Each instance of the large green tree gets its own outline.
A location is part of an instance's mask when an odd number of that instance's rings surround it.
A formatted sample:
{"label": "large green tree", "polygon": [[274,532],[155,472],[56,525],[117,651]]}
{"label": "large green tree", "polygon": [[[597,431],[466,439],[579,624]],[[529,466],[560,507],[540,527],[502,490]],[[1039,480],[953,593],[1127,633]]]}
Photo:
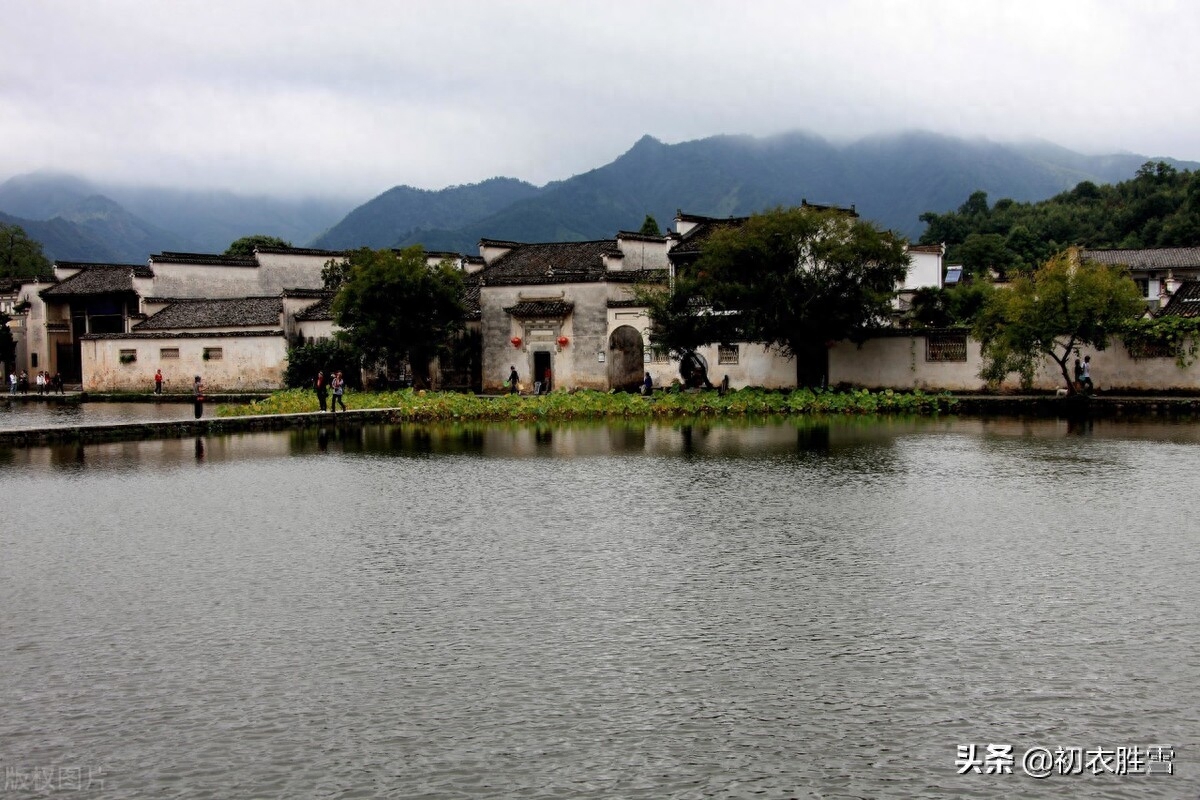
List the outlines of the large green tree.
{"label": "large green tree", "polygon": [[974,331],[981,343],[984,363],[982,375],[990,384],[997,384],[1013,373],[1019,374],[1024,386],[1031,385],[1037,365],[1044,356],[1052,359],[1059,367],[1068,393],[1074,393],[1073,373],[1068,364],[1081,346],[1101,350],[1108,345],[1111,335],[1145,311],[1144,300],[1135,284],[1121,268],[1079,260],[1075,250],[1054,256],[1033,274],[1016,276],[1008,288],[997,289],[989,295],[976,321]]}
{"label": "large green tree", "polygon": [[227,256],[240,257],[250,257],[254,255],[255,249],[259,247],[286,248],[292,247],[291,243],[281,238],[269,235],[257,234],[240,238],[231,243],[223,254]]}
{"label": "large green tree", "polygon": [[394,365],[406,360],[413,372],[414,384],[421,388],[429,385],[429,363],[463,325],[464,311],[462,303],[463,285],[461,275],[448,261],[429,267],[424,250],[419,245],[400,250],[362,248],[349,253],[346,262],[346,278],[339,288],[332,305],[334,319],[343,330],[343,336],[369,360]]}
{"label": "large green tree", "polygon": [[30,238],[21,226],[0,223],[0,279],[11,278],[50,277],[52,273],[51,263],[44,254],[41,243]]}
{"label": "large green tree", "polygon": [[751,216],[744,224],[719,227],[706,241],[699,259],[678,271],[672,290],[645,293],[656,328],[651,335],[654,344],[685,355],[701,344],[742,341],[774,345],[796,359],[798,381],[805,385],[819,384],[826,379],[828,342],[861,335],[890,317],[896,283],[904,277],[909,261],[903,240],[845,212],[802,207],[780,208]]}

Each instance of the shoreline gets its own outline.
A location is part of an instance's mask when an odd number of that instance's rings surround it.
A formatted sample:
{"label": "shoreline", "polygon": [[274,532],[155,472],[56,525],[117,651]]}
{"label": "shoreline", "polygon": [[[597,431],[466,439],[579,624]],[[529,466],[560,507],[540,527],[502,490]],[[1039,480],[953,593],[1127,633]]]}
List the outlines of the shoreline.
{"label": "shoreline", "polygon": [[[699,412],[678,408],[660,409],[634,395],[647,406],[638,413],[620,413],[620,408],[611,411],[544,408],[533,398],[482,398],[471,396],[471,402],[495,403],[490,414],[436,416],[419,407],[396,407],[356,409],[335,414],[317,411],[220,416],[194,419],[44,427],[0,430],[0,448],[21,448],[60,444],[77,444],[217,436],[240,433],[401,423],[430,424],[446,423],[517,424],[612,420],[666,422],[688,419],[732,420],[766,416],[800,417],[809,416],[889,416],[1066,419],[1175,419],[1200,417],[1200,397],[1094,397],[1086,400],[1048,396],[919,395],[915,406],[873,408],[846,406],[841,409],[788,410],[757,405],[752,397],[735,411],[708,406],[705,395],[697,395]],[[859,393],[858,398],[881,399],[912,400],[912,396]],[[428,402],[436,404],[441,398],[432,394]]]}

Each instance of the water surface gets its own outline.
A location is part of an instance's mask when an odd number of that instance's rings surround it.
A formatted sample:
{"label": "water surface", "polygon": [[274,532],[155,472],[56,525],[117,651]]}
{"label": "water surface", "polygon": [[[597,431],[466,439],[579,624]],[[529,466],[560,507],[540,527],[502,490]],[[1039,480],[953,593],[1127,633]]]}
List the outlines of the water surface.
{"label": "water surface", "polygon": [[[1200,439],[1193,425],[837,420],[826,424],[434,427],[397,426],[0,451],[0,491],[10,522],[0,530],[0,763],[25,775],[35,768],[103,768],[103,797],[681,797],[1188,797],[1200,790],[1195,764],[1200,705],[1198,535]],[[957,744],[1093,748],[1169,743],[1176,749],[1175,775],[1051,777],[955,774]]]}

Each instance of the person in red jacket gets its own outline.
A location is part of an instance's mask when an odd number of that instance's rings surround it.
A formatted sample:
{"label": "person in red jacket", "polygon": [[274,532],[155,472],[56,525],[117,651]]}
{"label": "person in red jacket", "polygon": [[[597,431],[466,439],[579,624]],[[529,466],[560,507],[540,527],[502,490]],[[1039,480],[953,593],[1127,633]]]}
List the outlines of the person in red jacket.
{"label": "person in red jacket", "polygon": [[154,377],[155,391],[155,395],[162,395],[162,390],[163,376],[161,370],[162,369],[157,369]]}

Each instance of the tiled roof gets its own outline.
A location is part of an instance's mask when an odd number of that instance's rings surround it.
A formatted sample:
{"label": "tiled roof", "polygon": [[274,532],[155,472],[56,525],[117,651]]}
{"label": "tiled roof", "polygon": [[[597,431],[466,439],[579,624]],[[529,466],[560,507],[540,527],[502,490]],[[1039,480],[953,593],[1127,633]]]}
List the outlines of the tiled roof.
{"label": "tiled roof", "polygon": [[1167,304],[1158,312],[1157,316],[1170,316],[1194,318],[1200,316],[1200,281],[1184,281],[1171,297]]}
{"label": "tiled roof", "polygon": [[[44,290],[40,293],[43,298],[63,298],[77,296],[107,294],[134,291],[133,281],[134,277],[152,277],[153,273],[146,266],[114,264],[91,264],[59,283]],[[66,266],[64,262],[59,262],[59,266]]]}
{"label": "tiled roof", "polygon": [[1104,264],[1122,266],[1132,269],[1165,270],[1183,268],[1200,269],[1200,247],[1175,247],[1171,248],[1125,249],[1083,249],[1079,252],[1081,258]]}
{"label": "tiled roof", "polygon": [[633,298],[628,299],[611,299],[607,301],[607,308],[640,308],[645,306],[646,302]]}
{"label": "tiled roof", "polygon": [[99,262],[80,262],[56,260],[54,263],[56,268],[79,270],[83,270],[96,268],[103,269],[114,269],[133,270],[136,277],[141,278],[153,278],[154,274],[152,269],[146,264],[103,263]]}
{"label": "tiled roof", "polygon": [[477,320],[481,318],[481,303],[479,273],[463,274],[464,291],[462,298],[464,309],[464,315],[467,320]]}
{"label": "tiled roof", "polygon": [[220,255],[164,251],[164,252],[150,256],[151,263],[178,263],[182,264],[245,267],[257,268],[259,266],[256,258],[233,257]]}
{"label": "tiled roof", "polygon": [[704,244],[712,235],[716,231],[724,228],[740,226],[747,221],[749,217],[740,217],[721,219],[702,217],[695,215],[687,215],[680,213],[679,218],[686,221],[697,222],[698,224],[681,237],[680,241],[669,251],[669,257],[696,255],[700,253]]}
{"label": "tiled roof", "polygon": [[907,248],[909,252],[918,252],[938,254],[944,254],[944,246],[941,244],[929,244],[925,245],[919,244],[910,244]]}
{"label": "tiled roof", "polygon": [[334,293],[328,293],[326,296],[296,314],[296,320],[301,321],[333,321],[333,316],[331,308],[334,297]]}
{"label": "tiled roof", "polygon": [[282,293],[282,296],[288,298],[310,298],[319,299],[331,294],[331,290],[325,289],[293,288],[285,288]]}
{"label": "tiled roof", "polygon": [[573,310],[574,304],[569,302],[559,301],[522,301],[512,306],[503,308],[505,312],[516,318],[558,318],[565,317]]}
{"label": "tiled roof", "polygon": [[255,248],[255,252],[268,254],[299,255],[336,257],[345,255],[344,251],[338,251],[309,248],[285,247],[274,247],[260,246]]}
{"label": "tiled roof", "polygon": [[643,234],[639,232],[627,231],[618,231],[618,238],[623,239],[659,243],[664,243],[667,239],[667,235],[653,235]]}
{"label": "tiled roof", "polygon": [[665,268],[652,269],[610,271],[605,275],[607,282],[618,283],[666,283],[669,278],[669,270]]}
{"label": "tiled roof", "polygon": [[282,300],[278,297],[250,297],[248,298],[188,300],[173,303],[134,327],[134,331],[225,327],[230,328],[281,324]]}
{"label": "tiled roof", "polygon": [[595,282],[605,278],[604,256],[620,253],[614,239],[594,241],[528,244],[514,244],[512,249],[494,261],[480,273],[484,285],[517,285]]}

